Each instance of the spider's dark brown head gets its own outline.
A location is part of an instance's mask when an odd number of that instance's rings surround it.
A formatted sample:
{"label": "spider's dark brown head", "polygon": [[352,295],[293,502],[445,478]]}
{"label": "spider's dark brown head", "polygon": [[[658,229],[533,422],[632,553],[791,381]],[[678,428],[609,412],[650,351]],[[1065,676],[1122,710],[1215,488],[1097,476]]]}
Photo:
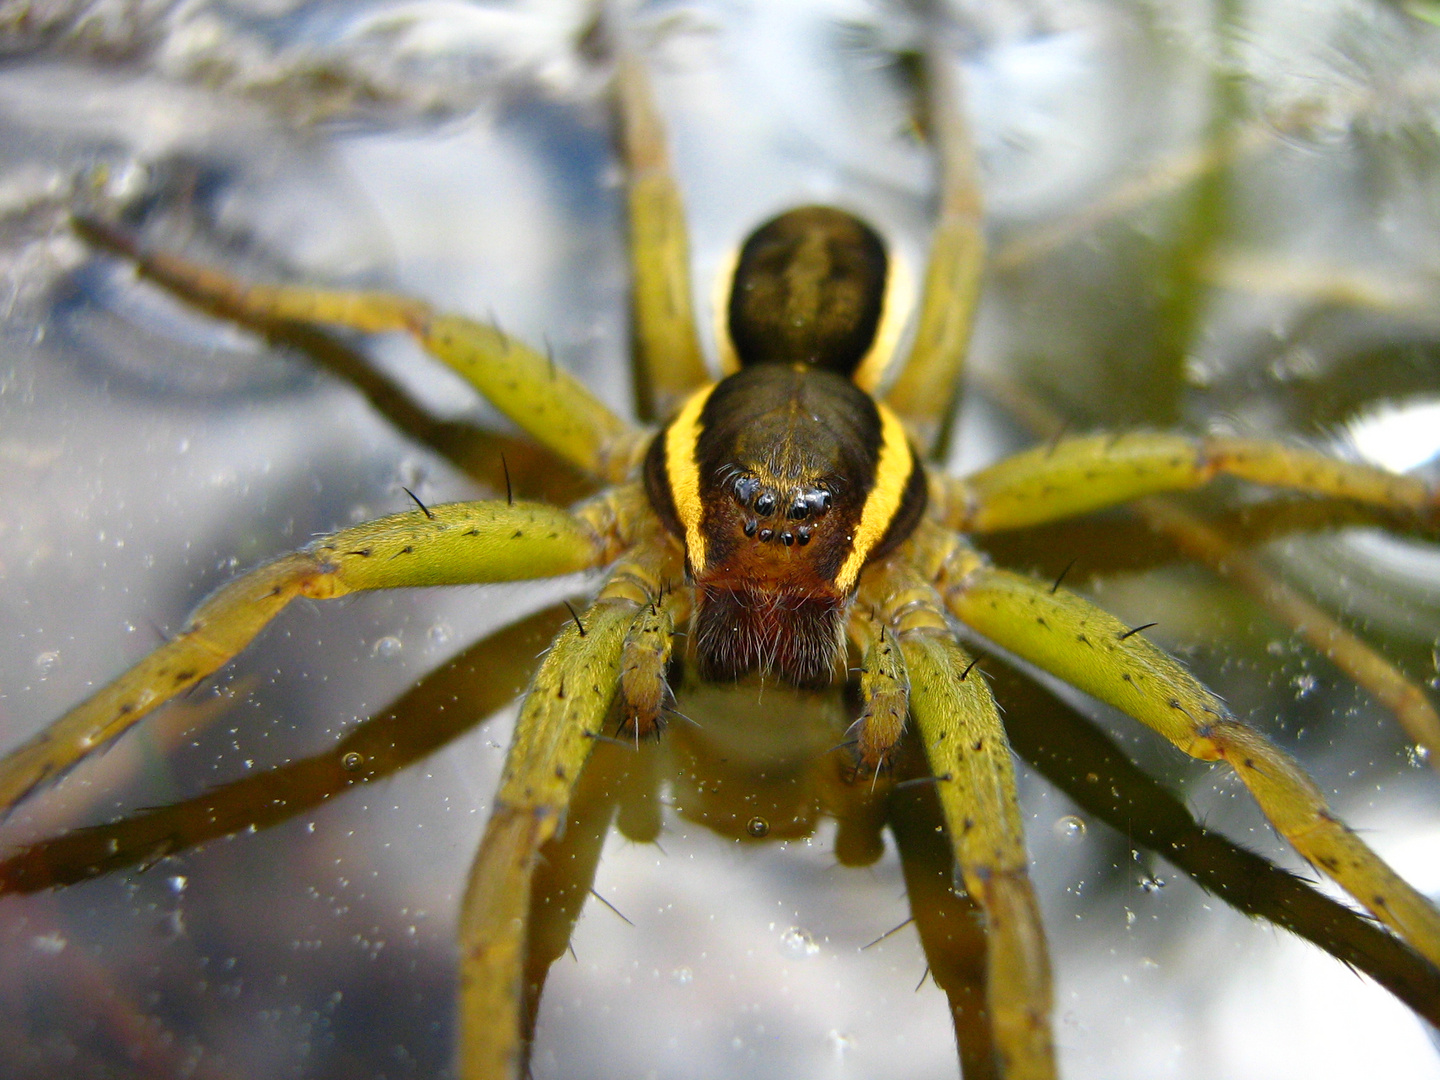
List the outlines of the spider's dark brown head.
{"label": "spider's dark brown head", "polygon": [[897,420],[844,376],[800,364],[750,366],[694,396],[653,443],[646,461],[646,481],[652,504],[668,527],[685,542],[688,567],[697,595],[693,632],[701,676],[713,680],[735,679],[753,671],[770,672],[799,687],[829,684],[844,663],[844,618],[862,566],[901,542],[916,525],[925,503],[925,477]]}

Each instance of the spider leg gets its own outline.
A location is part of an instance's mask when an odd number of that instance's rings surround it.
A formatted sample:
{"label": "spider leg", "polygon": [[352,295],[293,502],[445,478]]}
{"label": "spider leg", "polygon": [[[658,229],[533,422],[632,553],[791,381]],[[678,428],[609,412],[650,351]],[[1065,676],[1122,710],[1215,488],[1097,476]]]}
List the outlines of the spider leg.
{"label": "spider leg", "polygon": [[489,325],[456,315],[437,313],[424,302],[381,292],[326,290],[294,285],[249,283],[170,253],[144,251],[137,238],[119,226],[93,218],[75,217],[73,226],[86,241],[133,260],[141,273],[204,310],[262,329],[279,324],[311,325],[373,333],[407,332],[429,352],[456,371],[534,440],[591,475],[616,483],[627,477],[642,446],[640,434],[595,397],[580,381],[561,369],[550,358]]}
{"label": "spider leg", "polygon": [[1017,454],[963,479],[945,478],[932,485],[932,494],[948,525],[961,531],[982,532],[1032,525],[1115,506],[1143,496],[1198,488],[1220,475],[1310,494],[1341,498],[1434,521],[1440,513],[1440,494],[1418,479],[1271,441],[1222,436],[1195,438],[1172,434],[1142,432],[1069,438]]}
{"label": "spider leg", "polygon": [[966,1080],[997,1080],[997,1056],[986,1004],[987,951],[983,916],[973,898],[954,889],[955,857],[942,827],[943,816],[934,784],[917,784],[896,789],[889,797],[888,824],[901,858],[906,892],[927,963],[927,975],[943,990],[948,1000],[959,1053],[962,1077]]}
{"label": "spider leg", "polygon": [[1056,1076],[1050,1021],[1052,998],[1049,958],[1038,903],[1028,876],[1028,860],[1009,744],[990,689],[952,633],[938,594],[902,555],[873,566],[862,589],[862,601],[873,601],[898,642],[910,688],[910,711],[927,756],[964,887],[985,913],[989,953],[986,972],[987,1002],[1003,1075],[1013,1079]]}
{"label": "spider leg", "polygon": [[[934,456],[942,453],[959,398],[962,368],[978,301],[985,254],[982,204],[975,153],[964,114],[961,83],[955,62],[940,45],[931,45],[925,57],[926,128],[937,154],[939,170],[939,208],[933,230],[916,333],[902,369],[885,397],[888,404],[905,420],[922,450]],[[867,362],[856,375],[857,383],[874,393],[884,373]]]}
{"label": "spider leg", "polygon": [[614,556],[606,533],[584,517],[548,505],[533,503],[472,502],[443,505],[400,513],[340,531],[260,567],[220,588],[194,611],[181,632],[0,762],[0,812],[6,811],[37,785],[121,734],[153,709],[182,693],[226,664],[296,597],[327,599],[366,589],[483,583],[556,576],[594,567]]}
{"label": "spider leg", "polygon": [[460,1072],[468,1080],[497,1080],[517,1077],[524,1058],[523,981],[529,945],[529,912],[539,850],[562,828],[578,777],[616,697],[626,637],[633,623],[677,568],[678,550],[668,537],[654,537],[640,545],[613,570],[597,601],[562,629],[524,698],[489,821],[471,871],[461,913]]}
{"label": "spider leg", "polygon": [[537,852],[526,933],[520,1021],[523,1069],[527,1069],[534,1031],[550,967],[569,950],[574,928],[592,891],[607,836],[623,799],[645,778],[632,776],[639,756],[633,748],[597,740],[579,776],[565,818],[565,826]]}
{"label": "spider leg", "polygon": [[690,394],[712,380],[700,348],[693,309],[688,235],[681,196],[670,165],[663,126],[645,70],[639,60],[622,45],[618,48],[613,88],[620,146],[626,163],[637,393],[642,419],[662,419],[672,414]]}
{"label": "spider leg", "polygon": [[253,771],[182,802],[137,811],[102,825],[72,830],[7,852],[0,862],[0,894],[31,893],[72,884],[148,864],[223,836],[269,829],[323,805],[355,787],[383,781],[477,727],[517,697],[539,665],[535,641],[549,641],[569,616],[563,605],[554,605],[489,635],[426,676],[385,709],[352,727],[341,740],[313,756],[291,759],[273,768]]}
{"label": "spider leg", "polygon": [[[1423,689],[1360,638],[1264,568],[1259,560],[1234,539],[1181,506],[1175,498],[1154,495],[1137,498],[1127,506],[1145,520],[1151,531],[1168,537],[1177,549],[1239,586],[1390,710],[1412,740],[1429,751],[1432,767],[1440,771],[1440,718]],[[1031,427],[1058,438],[1064,427],[1059,417],[1027,392],[1000,380],[989,388]],[[964,484],[936,487],[940,499],[965,499]],[[1330,509],[1323,524],[1337,526]]]}
{"label": "spider leg", "polygon": [[1249,789],[1274,827],[1303,855],[1431,962],[1440,966],[1440,912],[1387,865],[1329,809],[1319,788],[1287,754],[1233,716],[1228,707],[1172,658],[1112,616],[1074,594],[989,565],[959,538],[932,527],[923,529],[916,547],[953,613],[966,624],[1004,648],[1146,724],[1188,754],[1205,761],[1226,760]]}
{"label": "spider leg", "polygon": [[1178,505],[1178,501],[1160,496],[1139,500],[1134,507],[1156,531],[1168,535],[1180,550],[1240,586],[1362,688],[1393,713],[1409,738],[1428,751],[1431,767],[1440,770],[1440,716],[1422,688],[1367,643],[1343,626],[1337,619],[1270,574],[1253,554],[1233,544],[1222,532]]}

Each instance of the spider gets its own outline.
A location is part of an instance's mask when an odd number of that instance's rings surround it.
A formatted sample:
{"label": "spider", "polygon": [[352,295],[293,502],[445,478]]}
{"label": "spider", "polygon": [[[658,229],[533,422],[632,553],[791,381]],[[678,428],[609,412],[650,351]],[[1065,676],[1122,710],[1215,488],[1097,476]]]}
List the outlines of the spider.
{"label": "spider", "polygon": [[[889,696],[893,698],[896,684],[900,681],[896,669],[886,667],[882,659],[887,648],[912,649],[919,648],[918,641],[928,645],[931,638],[943,642],[948,642],[948,638],[943,631],[944,620],[920,597],[916,597],[916,605],[908,610],[886,613],[886,606],[892,604],[900,586],[923,590],[924,583],[889,580],[875,585],[873,595],[866,592],[866,581],[859,582],[860,599],[847,609],[846,602],[849,598],[849,584],[838,585],[826,599],[830,602],[829,611],[848,611],[852,626],[859,625],[855,635],[861,639],[857,646],[857,659],[865,651],[858,646],[866,643],[863,627],[867,620],[883,628],[873,639],[881,646],[875,650],[875,656],[868,663],[862,662],[866,677],[873,683],[890,684]],[[809,651],[794,653],[785,652],[783,648],[788,638],[777,636],[772,628],[758,628],[748,640],[759,644],[743,645],[736,651],[726,653],[724,641],[716,643],[712,632],[710,645],[705,643],[703,618],[691,624],[697,629],[688,640],[687,647],[694,650],[709,650],[698,655],[699,667],[710,666],[710,676],[731,677],[737,674],[737,669],[755,665],[779,668],[792,682],[813,683],[821,681],[823,675],[818,669],[824,667],[824,655],[817,660],[814,646],[825,638],[824,634],[817,633],[813,628],[802,630],[798,636],[812,647]],[[771,510],[768,515],[760,513],[760,501],[769,494],[756,476],[743,473],[731,474],[715,473],[714,484],[728,484],[732,490],[726,493],[740,505],[755,512],[757,518],[755,528],[757,535],[761,528],[760,520],[771,520],[776,527],[774,531],[782,547],[797,554],[811,545],[800,541],[799,529],[806,525],[786,524],[786,521],[806,523],[813,521],[818,524],[826,520],[840,520],[841,509],[835,506],[825,506],[825,496],[831,496],[838,504],[841,485],[837,482],[847,477],[836,477],[837,483],[824,482],[807,486],[802,491],[805,513],[797,514],[793,518],[783,515],[777,516],[778,507]],[[915,763],[903,761],[902,748],[897,749],[891,740],[892,736],[878,730],[877,724],[873,720],[862,725],[858,730],[859,745],[858,758],[854,763],[865,776],[867,782],[874,784],[879,791],[893,790],[894,777],[886,774],[886,767],[893,764],[897,772],[902,773],[907,764],[912,768]],[[634,611],[646,619],[653,618],[658,620],[658,632],[655,623],[645,622],[642,628],[647,636],[663,635],[664,619],[667,604],[683,604],[685,600],[685,587],[675,587],[681,577],[681,570],[672,567],[668,572],[657,573],[653,567],[638,566],[634,571],[643,586],[643,597],[636,595],[631,598],[640,605]],[[1005,1034],[1002,1026],[999,1041],[1002,1054],[1010,1057],[1014,1064],[1013,1073],[1021,1076],[1030,1071],[1043,1072],[1045,1053],[1034,1049],[1035,1044],[1044,1042],[1044,1033],[1034,1021],[1044,1010],[1034,1004],[1036,999],[1032,996],[1027,1002],[1024,1010],[1028,1015],[1028,1022],[1021,1025],[1021,1035]],[[533,389],[542,396],[541,401],[546,407],[561,406],[572,408],[574,415],[587,423],[598,422],[604,425],[609,423],[604,414],[587,403],[579,390],[565,391],[576,395],[581,404],[575,407],[573,401],[567,406],[564,401],[555,402],[542,395],[551,394],[556,383],[569,386],[560,376],[553,360],[544,356],[542,351],[531,354],[533,374],[521,386]],[[1124,439],[1113,441],[1108,439],[1087,444],[1075,439],[1067,440],[1063,439],[1032,454],[1030,459],[1034,467],[1042,473],[1067,460],[1067,454],[1081,453],[1086,445],[1097,449],[1103,461],[1113,461],[1116,452],[1135,446],[1141,453],[1150,447],[1167,445],[1150,442],[1143,436],[1133,437],[1128,446]],[[568,624],[570,628],[561,631],[562,644],[547,663],[564,665],[574,661],[566,661],[567,651],[584,647],[586,640],[593,636],[597,638],[616,633],[613,629],[607,630],[599,625],[607,613],[603,610],[579,611]],[[650,459],[652,465],[645,475],[651,489],[651,501],[663,503],[667,492],[673,504],[685,501],[683,494],[677,496],[677,491],[683,488],[684,481],[668,470],[668,465],[654,465],[653,444],[638,443],[632,448],[634,452],[621,455],[617,452],[616,457],[627,457],[632,460],[638,459],[640,451],[648,445],[652,451]],[[664,666],[657,660],[651,660],[651,706],[638,705],[639,692],[635,691],[627,700],[632,707],[632,714],[624,733],[639,735],[656,726],[659,715],[653,702],[664,700],[663,691],[659,690],[659,679],[652,677]],[[884,546],[892,541],[883,534],[890,532],[888,523],[906,507],[906,495],[914,489],[903,484],[897,485],[901,492],[894,498],[895,504],[888,516],[882,517],[881,523],[885,528],[878,530],[874,550],[883,553],[875,557],[874,565],[864,571],[868,578],[878,579],[882,570],[899,574],[906,573],[905,564],[897,561],[890,564],[885,563],[883,554]],[[942,650],[952,668],[949,678],[933,681],[931,693],[944,695],[946,689],[959,687],[967,693],[984,684],[979,681],[979,676],[968,672],[968,659],[963,664],[959,659],[959,654],[952,651],[952,645],[944,644]],[[1039,585],[1025,582],[1017,578],[1003,578],[1025,600],[1040,603],[1062,605],[1071,602],[1062,600],[1067,594],[1063,587],[1049,579]],[[930,426],[938,427],[933,418],[944,413],[944,396],[938,398],[920,394],[911,396],[919,399],[920,404],[902,414],[910,423],[918,446],[924,443],[922,432],[926,425],[926,414],[929,409],[932,418]],[[417,498],[414,507],[395,519],[405,527],[429,528],[427,522],[444,522],[447,515],[457,512]],[[472,1042],[472,1050],[477,1042],[482,1052],[487,1048],[499,1048],[504,1052],[514,1052],[506,1047],[513,1047],[513,1038],[507,1042],[504,1032],[513,1032],[516,1024],[494,1021],[493,1006],[479,1010],[492,1019],[486,1022],[493,1025],[485,1028],[486,1036]],[[1026,640],[1017,641],[1012,637],[1007,637],[1007,628],[984,621],[983,613],[969,610],[971,624],[979,623],[979,628],[995,641],[1010,645],[1023,656],[1026,652]],[[688,540],[694,541],[690,534],[693,528],[698,528],[693,516],[687,518],[679,504],[661,511],[659,517],[667,521],[670,527],[667,534],[672,538],[679,534],[685,534]],[[936,782],[929,787],[943,799],[950,788],[957,785],[958,769],[935,766],[932,761],[931,771]],[[1133,633],[1133,626],[1114,623],[1103,623],[1103,628],[1114,630],[1113,639],[1117,642],[1130,642],[1123,649],[1143,649],[1144,633]],[[674,446],[684,451],[691,432],[697,425],[692,423],[689,427],[673,424],[667,429],[665,448],[669,452]],[[881,468],[889,458],[906,459],[900,442],[881,440],[882,451],[877,460],[871,460],[871,467],[883,472]],[[554,427],[548,420],[535,425],[534,434],[543,440],[563,438],[563,428]],[[543,513],[543,511],[532,511],[522,505],[520,510],[514,510],[506,503],[506,509],[494,508],[508,530],[516,525],[509,515],[519,513]],[[927,681],[920,675],[924,668],[925,658],[912,653],[906,656],[914,670],[910,672],[912,681]],[[502,859],[499,864],[481,862],[480,866],[492,871],[507,871],[514,873],[520,862]],[[639,510],[631,506],[626,512],[627,528],[634,528],[636,519],[643,519],[647,513],[644,503],[638,503]],[[671,717],[666,738],[680,738],[684,720],[677,714]],[[772,705],[764,706],[766,712],[776,711],[775,701],[783,701],[788,703],[791,699],[779,687],[770,687]],[[961,812],[949,807],[953,832],[963,834],[966,830],[963,824],[964,818],[952,816]],[[691,558],[689,577],[704,579],[704,574],[696,572],[697,561],[692,555],[699,545],[692,541],[689,546]],[[472,978],[480,984],[480,992],[492,991],[497,984],[496,980],[475,976],[472,969]],[[572,457],[577,445],[593,449],[604,440],[587,438],[569,446]],[[918,537],[913,534],[909,540],[895,542],[911,545],[907,551],[911,555],[923,548]],[[887,623],[891,624],[892,633],[899,632],[892,646],[888,645],[883,630]],[[123,235],[110,235],[108,241],[111,245],[123,247],[127,242]],[[924,713],[923,693],[917,691],[914,703],[917,713]],[[106,240],[106,236],[97,226],[91,225],[90,230],[93,239]],[[504,834],[494,831],[499,827],[492,827],[492,845],[499,845],[504,839]],[[994,767],[1004,771],[1005,754],[998,754],[994,760]],[[765,829],[773,828],[778,822],[770,820],[776,816],[773,811],[763,820]],[[566,837],[567,843],[577,843],[581,838],[572,834],[583,831],[575,827]],[[782,541],[786,529],[798,530],[791,536],[792,543],[786,546]],[[982,597],[986,595],[983,588],[977,589],[972,587],[969,594],[972,601],[978,596]],[[613,757],[615,752],[603,741],[596,752],[609,754]],[[741,612],[755,609],[755,601],[750,600],[739,606]],[[592,466],[601,464],[594,459],[582,456],[590,451],[581,450],[582,461]],[[749,520],[737,522],[742,536],[749,530]],[[687,399],[684,392],[675,392],[675,404],[683,404]],[[609,718],[599,715],[602,710],[597,708],[592,721],[597,724]],[[150,268],[159,276],[163,276],[163,267],[158,262]],[[527,560],[539,557],[536,549],[531,548],[526,553]],[[838,649],[832,649],[829,654],[832,663],[837,663]],[[752,481],[759,485],[754,491],[741,488]],[[361,755],[362,761],[354,767],[362,770],[366,768],[365,755]],[[662,401],[656,410],[663,414],[667,412],[666,404]],[[376,558],[373,550],[368,556],[356,554],[355,559]],[[1082,673],[1071,670],[1071,674],[1083,684]],[[903,714],[903,708],[892,705],[892,714]],[[817,545],[811,550],[819,550],[820,538],[812,537],[811,542]],[[842,760],[844,754],[835,754],[829,760],[837,762]],[[614,478],[619,476],[623,469],[617,469],[609,475]],[[563,523],[566,518],[546,518],[550,521]],[[682,390],[690,388],[681,377]],[[904,394],[894,394],[897,401],[904,399]],[[695,402],[693,410],[701,410],[703,406]],[[547,685],[555,687],[558,694],[559,684],[553,682]],[[708,539],[701,531],[700,542],[704,542]],[[517,354],[520,347],[517,342],[512,345]],[[877,696],[880,701],[886,700],[886,693]],[[185,277],[186,271],[182,264],[180,276]],[[1364,476],[1363,472],[1357,471],[1349,475]],[[877,709],[872,706],[870,716],[876,715]],[[917,620],[911,624],[905,625],[905,619]],[[903,790],[912,791],[921,790],[912,786]],[[976,880],[972,871],[971,885],[976,885]],[[798,702],[805,699],[802,694],[794,699]],[[1055,617],[1064,617],[1064,611],[1060,610]],[[723,582],[719,585],[712,584],[712,588],[723,588]],[[597,727],[596,734],[607,734],[608,728],[604,733]],[[405,320],[412,320],[411,314],[404,314]],[[934,498],[932,506],[940,502],[940,498]],[[773,546],[776,542],[773,538],[771,550],[781,550]],[[756,535],[748,538],[756,541],[761,538]],[[363,546],[353,548],[357,552],[364,550]],[[678,609],[671,612],[673,622],[674,615],[679,613]],[[948,543],[948,540],[936,540],[935,543]],[[1033,973],[1035,966],[1033,961],[1029,969]],[[667,351],[663,354],[668,358],[673,354]],[[888,426],[887,422],[880,425],[882,430]],[[403,542],[396,555],[406,546]],[[917,721],[923,722],[923,716],[917,716]],[[981,893],[985,891],[983,887],[974,891]],[[891,761],[892,755],[902,760]],[[1003,896],[997,903],[1006,903]],[[595,471],[606,472],[602,466]],[[672,543],[662,539],[659,544]],[[661,365],[663,380],[665,365]],[[663,650],[657,655],[663,660]],[[954,185],[963,190],[964,184]],[[931,635],[930,630],[937,631],[936,635]],[[726,385],[733,388],[736,384],[731,383]],[[1003,925],[1006,919],[997,920]],[[502,937],[501,945],[507,940]],[[682,411],[682,419],[687,415]],[[687,705],[685,712],[691,711]],[[496,1036],[497,1030],[503,1034]],[[984,474],[992,477],[997,474]],[[978,482],[983,486],[984,479]],[[827,629],[826,634],[834,633]],[[1029,1058],[1033,1053],[1035,1060]],[[756,814],[752,820],[760,817]],[[909,480],[909,473],[904,479]],[[1056,504],[1051,503],[1052,510]],[[1095,615],[1096,620],[1102,616]],[[192,288],[191,293],[198,291]],[[591,769],[598,767],[592,764]]]}

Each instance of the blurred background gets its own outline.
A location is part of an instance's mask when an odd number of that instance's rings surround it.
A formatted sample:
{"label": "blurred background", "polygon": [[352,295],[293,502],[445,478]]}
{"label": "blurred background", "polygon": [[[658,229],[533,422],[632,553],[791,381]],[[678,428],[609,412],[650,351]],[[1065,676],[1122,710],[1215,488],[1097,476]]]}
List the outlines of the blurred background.
{"label": "blurred background", "polygon": [[[147,242],[257,276],[396,290],[487,319],[552,354],[618,410],[631,413],[621,178],[608,133],[603,74],[575,48],[590,13],[575,3],[153,2],[0,5],[0,748],[16,745],[176,631],[198,600],[238,571],[335,528],[424,502],[499,496],[502,449],[524,496],[572,500],[584,490],[571,476],[525,457],[493,410],[403,339],[299,349],[199,316],[72,235],[70,210],[99,208],[144,226]],[[914,269],[923,261],[934,180],[899,59],[933,37],[963,63],[993,252],[951,464],[968,470],[1064,430],[1168,428],[1279,437],[1440,479],[1440,35],[1424,2],[956,2],[923,21],[905,5],[851,0],[696,2],[638,4],[626,20],[653,73],[690,212],[697,303],[708,320],[716,268],[749,228],[786,205],[831,201],[865,213]],[[542,614],[508,639],[489,636],[588,587],[576,579],[552,584],[375,595],[294,607],[225,672],[15,811],[0,833],[6,851],[69,827],[110,822],[317,757],[362,774],[402,739],[392,731],[354,760],[343,749],[365,719],[390,712],[405,733],[447,709],[465,730],[442,748],[368,784],[253,785],[215,839],[191,849],[151,834],[125,868],[61,890],[0,898],[0,1073],[10,1077],[453,1076],[456,911],[514,716],[502,703],[523,687],[555,617]],[[934,1077],[957,1073],[950,1015],[910,926],[861,951],[909,917],[894,841],[871,867],[838,866],[831,819],[806,836],[746,844],[698,825],[669,806],[655,844],[610,835],[593,888],[630,922],[591,902],[548,980],[531,1068],[535,1077]],[[1421,1022],[1386,992],[1313,946],[1240,914],[1024,765],[1021,797],[1056,970],[1056,1037],[1067,1077],[1440,1077],[1440,1061]],[[1122,513],[983,541],[999,562],[1075,587],[1150,634],[1311,770],[1339,813],[1421,890],[1440,894],[1440,786],[1424,749],[1292,626]],[[1440,657],[1440,553],[1430,541],[1323,510],[1297,523],[1235,485],[1198,501],[1282,579],[1372,645],[1434,700]],[[1228,773],[1191,763],[1128,720],[1069,698],[1212,829],[1301,871]]]}

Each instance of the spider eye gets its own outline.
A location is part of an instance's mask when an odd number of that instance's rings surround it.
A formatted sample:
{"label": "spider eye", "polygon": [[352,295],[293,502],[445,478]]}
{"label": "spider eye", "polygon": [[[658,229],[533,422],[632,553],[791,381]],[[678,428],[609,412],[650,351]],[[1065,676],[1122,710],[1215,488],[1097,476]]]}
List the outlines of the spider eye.
{"label": "spider eye", "polygon": [[787,517],[792,520],[800,520],[806,518],[811,513],[811,505],[809,499],[803,493],[795,497],[787,511]]}
{"label": "spider eye", "polygon": [[773,493],[767,491],[759,495],[755,500],[754,505],[754,509],[756,513],[763,517],[767,517],[774,513],[776,506],[776,499]]}
{"label": "spider eye", "polygon": [[750,477],[741,477],[734,482],[733,487],[734,496],[741,504],[748,506],[754,498],[760,486],[758,481]]}

